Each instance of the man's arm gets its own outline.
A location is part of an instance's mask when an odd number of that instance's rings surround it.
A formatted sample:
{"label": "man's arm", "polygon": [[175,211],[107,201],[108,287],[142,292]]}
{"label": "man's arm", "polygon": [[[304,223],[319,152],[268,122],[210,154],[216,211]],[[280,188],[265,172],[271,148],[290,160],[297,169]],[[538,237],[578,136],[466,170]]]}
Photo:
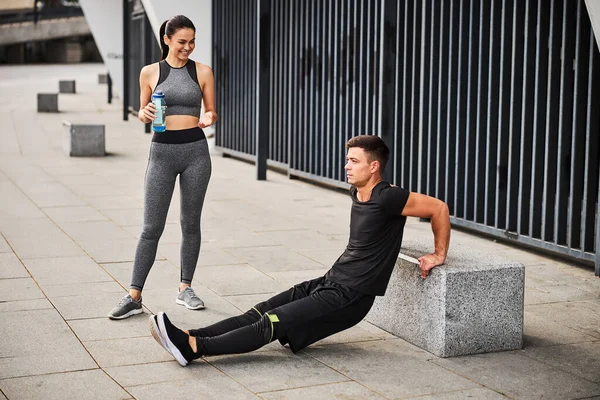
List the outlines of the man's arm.
{"label": "man's arm", "polygon": [[403,216],[407,216],[423,218],[427,218],[431,220],[431,225],[434,236],[434,243],[435,249],[432,254],[428,254],[418,258],[420,265],[421,277],[425,279],[431,269],[445,262],[449,245],[450,235],[450,228],[449,211],[446,203],[438,199],[422,194],[411,192],[402,213]]}

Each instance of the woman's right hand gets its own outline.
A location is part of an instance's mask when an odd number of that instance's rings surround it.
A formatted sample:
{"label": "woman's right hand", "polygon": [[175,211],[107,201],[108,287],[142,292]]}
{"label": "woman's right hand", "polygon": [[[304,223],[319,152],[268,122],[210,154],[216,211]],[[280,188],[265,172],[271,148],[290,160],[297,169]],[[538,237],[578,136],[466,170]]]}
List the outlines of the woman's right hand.
{"label": "woman's right hand", "polygon": [[145,123],[149,123],[153,121],[156,117],[156,107],[154,103],[150,102],[144,107],[144,108],[140,110],[138,116],[141,121]]}

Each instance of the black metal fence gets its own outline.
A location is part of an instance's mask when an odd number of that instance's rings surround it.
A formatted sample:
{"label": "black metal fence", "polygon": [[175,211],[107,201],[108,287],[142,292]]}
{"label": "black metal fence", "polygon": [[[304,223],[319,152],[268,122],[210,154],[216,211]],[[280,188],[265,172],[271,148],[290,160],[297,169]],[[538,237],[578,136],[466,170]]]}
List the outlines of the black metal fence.
{"label": "black metal fence", "polygon": [[[600,111],[600,59],[584,0],[429,0],[425,1],[311,0],[268,1],[222,0],[213,3],[214,67],[217,87],[217,109],[222,119],[216,127],[216,143],[224,153],[255,160],[258,134],[256,120],[262,115],[270,116],[267,138],[269,163],[287,169],[289,174],[344,187],[345,141],[358,134],[379,134],[393,150],[385,178],[405,188],[439,197],[449,204],[454,224],[570,257],[596,263],[596,275],[600,275],[600,220],[598,216]],[[269,106],[257,106],[259,48],[268,48]]]}

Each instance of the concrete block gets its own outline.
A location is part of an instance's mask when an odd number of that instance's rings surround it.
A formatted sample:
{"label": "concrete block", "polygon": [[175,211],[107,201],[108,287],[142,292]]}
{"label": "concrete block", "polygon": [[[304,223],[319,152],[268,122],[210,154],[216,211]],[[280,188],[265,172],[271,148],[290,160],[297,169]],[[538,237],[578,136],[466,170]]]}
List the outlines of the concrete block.
{"label": "concrete block", "polygon": [[98,77],[98,83],[101,84],[106,84],[108,83],[108,79],[107,74],[99,74]]}
{"label": "concrete block", "polygon": [[63,125],[66,126],[66,132],[64,138],[64,144],[63,148],[66,155],[73,156],[105,156],[105,125],[96,125],[74,124],[67,121],[63,121]]}
{"label": "concrete block", "polygon": [[55,113],[59,112],[58,109],[58,93],[37,93],[37,112],[51,112]]}
{"label": "concrete block", "polygon": [[76,87],[75,80],[63,80],[59,81],[59,93],[76,93]]}
{"label": "concrete block", "polygon": [[[420,278],[418,265],[399,259],[393,272],[385,296],[377,298],[372,309],[366,319],[373,324],[423,349],[441,357],[447,357],[519,349],[523,343],[524,284],[525,272],[523,264],[508,261],[467,246],[452,246],[445,265],[433,269],[426,280]],[[406,241],[401,252],[416,258],[430,252],[430,248],[421,243]]]}

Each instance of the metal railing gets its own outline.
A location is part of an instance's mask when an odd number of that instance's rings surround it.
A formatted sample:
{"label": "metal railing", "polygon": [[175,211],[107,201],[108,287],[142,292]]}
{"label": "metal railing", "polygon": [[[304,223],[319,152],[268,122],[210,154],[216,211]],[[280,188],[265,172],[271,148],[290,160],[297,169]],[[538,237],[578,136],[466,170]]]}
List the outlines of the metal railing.
{"label": "metal railing", "polygon": [[[598,216],[600,111],[600,56],[583,0],[429,0],[425,1],[309,0],[270,1],[263,11],[264,1],[225,0],[213,3],[214,56],[213,63],[217,86],[217,109],[222,119],[216,127],[216,142],[224,153],[255,160],[258,134],[256,120],[262,115],[269,115],[267,142],[269,163],[287,169],[289,174],[344,187],[344,143],[352,136],[365,133],[381,135],[393,152],[385,178],[410,190],[430,194],[449,203],[453,224],[576,259],[596,263],[596,274],[600,276],[600,220]],[[268,71],[268,106],[259,107],[256,94],[262,82],[257,77],[260,28],[268,30]],[[258,24],[259,18],[269,24]]]}

